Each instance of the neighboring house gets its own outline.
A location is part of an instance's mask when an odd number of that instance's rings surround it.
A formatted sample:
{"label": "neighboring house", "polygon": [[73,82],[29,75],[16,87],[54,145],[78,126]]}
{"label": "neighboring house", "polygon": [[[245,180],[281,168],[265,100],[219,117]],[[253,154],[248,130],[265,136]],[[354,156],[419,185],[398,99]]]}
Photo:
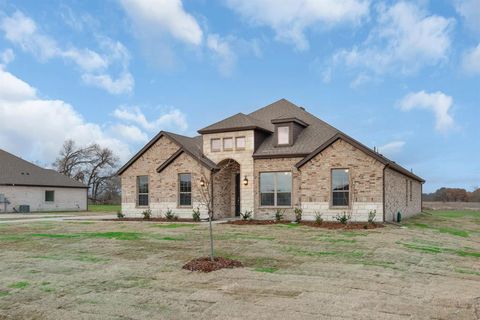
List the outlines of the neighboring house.
{"label": "neighboring house", "polygon": [[170,209],[180,217],[191,217],[192,209],[199,207],[205,217],[204,195],[211,182],[215,217],[236,217],[241,212],[252,211],[256,219],[272,219],[277,209],[284,210],[287,218],[293,218],[293,208],[303,208],[303,219],[314,219],[316,213],[321,213],[324,219],[331,220],[338,214],[351,214],[354,221],[366,221],[370,211],[376,211],[376,221],[393,221],[399,211],[404,218],[421,212],[421,198],[423,179],[343,133],[299,107],[283,99],[247,115],[240,113],[197,131],[200,135],[192,138],[162,131],[155,137],[118,171],[122,184],[122,212],[127,215],[140,215],[146,208],[158,215]]}
{"label": "neighboring house", "polygon": [[60,211],[87,210],[87,195],[88,187],[81,183],[65,176],[53,170],[41,168],[33,164],[0,149],[0,212],[14,212],[20,210],[20,206],[29,206],[29,211]]}

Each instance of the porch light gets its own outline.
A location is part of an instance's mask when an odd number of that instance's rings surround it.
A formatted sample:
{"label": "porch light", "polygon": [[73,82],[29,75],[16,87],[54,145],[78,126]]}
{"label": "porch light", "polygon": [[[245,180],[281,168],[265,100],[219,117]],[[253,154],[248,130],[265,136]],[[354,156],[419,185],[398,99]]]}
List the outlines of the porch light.
{"label": "porch light", "polygon": [[248,180],[246,175],[243,180],[243,183],[245,186],[248,185]]}
{"label": "porch light", "polygon": [[201,178],[200,182],[200,186],[203,187],[205,186],[205,182],[203,178]]}

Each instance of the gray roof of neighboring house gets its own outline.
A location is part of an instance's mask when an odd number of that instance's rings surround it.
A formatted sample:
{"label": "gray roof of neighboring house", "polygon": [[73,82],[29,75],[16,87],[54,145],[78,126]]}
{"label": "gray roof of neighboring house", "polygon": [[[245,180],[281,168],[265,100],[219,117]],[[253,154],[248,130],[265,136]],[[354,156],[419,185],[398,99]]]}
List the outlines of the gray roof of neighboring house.
{"label": "gray roof of neighboring house", "polygon": [[45,169],[31,163],[20,158],[1,149],[0,150],[0,185],[36,186],[51,187],[89,188],[82,183],[70,178],[51,169]]}
{"label": "gray roof of neighboring house", "polygon": [[[230,117],[199,130],[200,134],[246,130],[258,130],[269,133],[257,148],[253,156],[257,158],[288,157],[306,157],[296,165],[300,166],[339,138],[345,139],[366,152],[391,168],[421,182],[425,181],[416,175],[357,141],[308,112],[303,108],[299,107],[284,98],[248,114],[239,113]],[[184,151],[190,154],[210,169],[217,169],[216,164],[203,155],[203,144],[201,135],[193,138],[162,131],[154,138],[127,163],[118,171],[119,175],[127,168],[164,134],[167,135],[182,148],[157,169],[161,170],[177,157]],[[275,146],[274,135],[275,126],[272,122],[282,122],[282,120],[290,120],[301,124],[304,128],[297,137],[293,145],[279,147]]]}

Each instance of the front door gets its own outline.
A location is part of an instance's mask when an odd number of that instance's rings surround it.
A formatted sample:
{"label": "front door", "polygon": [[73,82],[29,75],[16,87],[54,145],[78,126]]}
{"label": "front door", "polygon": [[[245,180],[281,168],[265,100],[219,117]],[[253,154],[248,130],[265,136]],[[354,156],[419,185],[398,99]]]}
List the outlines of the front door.
{"label": "front door", "polygon": [[235,176],[235,216],[240,216],[240,175],[238,172]]}

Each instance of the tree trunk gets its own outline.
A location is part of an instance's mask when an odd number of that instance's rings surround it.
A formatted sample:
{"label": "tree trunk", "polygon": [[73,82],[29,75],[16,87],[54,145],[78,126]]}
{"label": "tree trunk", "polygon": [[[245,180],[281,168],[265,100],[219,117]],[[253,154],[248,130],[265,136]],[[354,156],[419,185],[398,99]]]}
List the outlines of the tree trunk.
{"label": "tree trunk", "polygon": [[212,223],[212,215],[209,211],[209,224],[210,242],[210,257],[211,261],[214,261],[214,251],[213,240]]}

